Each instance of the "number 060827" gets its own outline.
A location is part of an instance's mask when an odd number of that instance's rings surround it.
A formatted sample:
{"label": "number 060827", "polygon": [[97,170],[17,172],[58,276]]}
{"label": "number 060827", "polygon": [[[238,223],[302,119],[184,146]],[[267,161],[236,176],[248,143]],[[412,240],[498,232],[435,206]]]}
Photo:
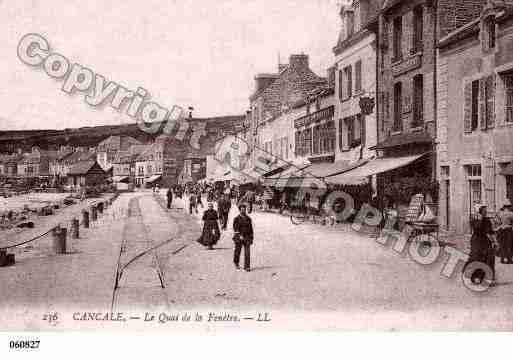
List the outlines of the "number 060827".
{"label": "number 060827", "polygon": [[10,349],[38,349],[40,344],[40,340],[10,340],[9,345]]}

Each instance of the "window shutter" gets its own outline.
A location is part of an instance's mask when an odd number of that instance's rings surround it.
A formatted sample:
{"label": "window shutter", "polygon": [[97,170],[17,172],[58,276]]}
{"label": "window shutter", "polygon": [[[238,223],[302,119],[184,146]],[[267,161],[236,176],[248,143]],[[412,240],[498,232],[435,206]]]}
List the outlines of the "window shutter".
{"label": "window shutter", "polygon": [[485,90],[486,82],[485,78],[481,78],[483,79],[479,79],[479,121],[481,130],[485,130],[486,128],[486,117]]}
{"label": "window shutter", "polygon": [[349,117],[347,121],[348,133],[348,146],[351,147],[354,140],[354,117]]}
{"label": "window shutter", "polygon": [[494,128],[495,124],[495,97],[496,79],[496,75],[492,75],[487,78],[488,84],[488,88],[490,92],[489,96],[489,100],[488,107],[489,114],[487,117],[488,121],[487,126],[487,128]]}
{"label": "window shutter", "polygon": [[412,30],[410,35],[407,39],[408,43],[409,54],[415,54],[415,44],[416,30],[415,17],[414,12],[412,12],[408,15],[407,15],[405,20],[408,24],[410,29]]}
{"label": "window shutter", "polygon": [[483,177],[484,181],[484,197],[485,203],[491,211],[496,211],[495,194],[494,186],[495,178],[495,168],[493,159],[487,158],[485,162]]}
{"label": "window shutter", "polygon": [[366,142],[366,116],[364,115],[360,115],[361,117],[361,144],[364,146]]}
{"label": "window shutter", "polygon": [[341,70],[339,70],[339,79],[338,83],[339,89],[339,99],[343,100],[343,71]]}
{"label": "window shutter", "polygon": [[343,120],[341,119],[339,119],[338,123],[339,127],[338,131],[339,141],[339,149],[342,150],[343,150],[344,147],[343,142]]}
{"label": "window shutter", "polygon": [[360,60],[355,63],[355,90],[356,92],[360,92],[362,89],[362,61]]}
{"label": "window shutter", "polygon": [[352,76],[352,68],[350,65],[348,68],[348,76],[347,80],[348,86],[348,92],[347,97],[351,97],[352,95]]}
{"label": "window shutter", "polygon": [[465,85],[464,92],[464,132],[467,133],[471,133],[472,131],[472,127],[471,129],[472,123],[472,83],[470,82]]}

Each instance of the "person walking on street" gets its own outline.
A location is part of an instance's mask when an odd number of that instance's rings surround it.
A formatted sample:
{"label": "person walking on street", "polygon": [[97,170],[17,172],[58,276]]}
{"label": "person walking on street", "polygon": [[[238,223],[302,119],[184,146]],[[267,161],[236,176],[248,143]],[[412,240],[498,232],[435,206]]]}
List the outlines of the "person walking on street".
{"label": "person walking on street", "polygon": [[173,199],[173,192],[171,187],[170,187],[167,192],[167,208],[170,209],[171,209],[171,207]]}
{"label": "person walking on street", "polygon": [[229,214],[231,207],[231,203],[230,199],[228,195],[224,195],[219,199],[218,204],[218,210],[220,218],[221,224],[221,228],[222,230],[226,230],[228,221]]}
{"label": "person walking on street", "polygon": [[250,215],[253,211],[253,206],[255,202],[255,192],[252,190],[248,190],[245,194],[243,198],[244,201],[247,202],[248,206],[248,212]]}
{"label": "person walking on street", "polygon": [[270,211],[271,207],[271,203],[274,197],[274,193],[273,192],[270,188],[266,187],[264,190],[264,192],[262,198],[264,207],[264,211]]}
{"label": "person walking on street", "polygon": [[200,205],[202,209],[203,208],[204,208],[202,201],[202,197],[201,199],[202,193],[201,189],[197,188],[195,192],[196,193],[197,205]]}
{"label": "person walking on street", "polygon": [[501,263],[513,264],[513,212],[511,209],[511,202],[507,199],[499,212],[498,216],[500,220],[500,225],[497,230],[497,239],[499,243],[499,254],[501,259]]}
{"label": "person walking on street", "polygon": [[[491,270],[491,279],[490,286],[495,285],[495,247],[494,242],[490,236],[494,234],[494,230],[491,220],[487,216],[487,207],[483,205],[479,207],[477,217],[471,221],[473,229],[469,259],[463,268],[463,272],[466,277],[470,279],[473,284],[481,284],[485,279],[487,275],[486,271],[481,267],[484,267]],[[467,267],[472,264],[478,267],[470,273],[466,273]]]}
{"label": "person walking on street", "polygon": [[253,242],[254,235],[252,221],[250,217],[246,213],[246,205],[242,203],[239,207],[240,214],[234,219],[233,224],[234,235],[233,239],[235,244],[234,255],[233,261],[236,269],[240,269],[239,262],[240,264],[240,257],[242,248],[244,248],[244,270],[248,272],[251,270],[250,263],[250,248]]}
{"label": "person walking on street", "polygon": [[208,202],[208,209],[204,213],[202,219],[204,223],[203,229],[201,237],[197,241],[206,247],[210,250],[212,250],[214,245],[219,241],[220,236],[220,232],[218,224],[218,214],[213,208],[213,204]]}
{"label": "person walking on street", "polygon": [[198,214],[197,203],[197,201],[196,196],[194,192],[191,192],[189,196],[189,214],[192,214],[194,208],[195,213]]}

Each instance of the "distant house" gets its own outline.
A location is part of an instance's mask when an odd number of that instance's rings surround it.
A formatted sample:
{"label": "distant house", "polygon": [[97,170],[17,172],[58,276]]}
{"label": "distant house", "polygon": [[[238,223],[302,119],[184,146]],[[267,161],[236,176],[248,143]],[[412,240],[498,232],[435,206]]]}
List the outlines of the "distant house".
{"label": "distant house", "polygon": [[71,166],[67,175],[68,181],[68,185],[74,189],[78,189],[84,187],[92,186],[96,186],[100,185],[104,183],[107,177],[106,173],[101,167],[95,160],[90,160],[86,161],[83,161],[76,163]]}
{"label": "distant house", "polygon": [[148,145],[133,145],[126,151],[119,151],[114,159],[112,168],[113,170],[113,181],[116,186],[120,189],[119,187],[128,187],[127,184],[131,183],[135,184],[136,172],[136,162],[138,157],[146,150],[151,147]]}
{"label": "distant house", "polygon": [[97,160],[101,167],[105,170],[111,168],[116,157],[119,151],[128,151],[132,146],[137,145],[142,145],[142,143],[132,137],[126,136],[110,136],[98,144],[96,148],[97,156]]}
{"label": "distant house", "polygon": [[20,154],[11,154],[13,155],[8,155],[4,157],[2,161],[3,163],[2,168],[3,166],[3,176],[6,177],[10,178],[17,177],[18,173],[18,162],[24,157]]}
{"label": "distant house", "polygon": [[182,162],[186,155],[186,148],[182,145],[180,141],[166,135],[161,135],[156,138],[154,143],[143,152],[139,156],[136,160],[136,166],[135,179],[137,187],[142,185],[149,186],[158,183],[164,186],[171,186],[178,182],[179,173],[183,166]]}
{"label": "distant house", "polygon": [[150,185],[158,183],[162,179],[163,163],[163,159],[164,143],[161,141],[157,141],[149,146],[136,158],[136,173],[135,175],[136,185],[141,186],[146,185],[144,184]]}
{"label": "distant house", "polygon": [[17,166],[17,176],[21,177],[30,178],[34,178],[49,177],[50,175],[49,166],[50,162],[54,160],[57,156],[57,151],[46,151],[42,150],[37,147],[33,147],[31,152],[24,154],[22,158],[18,161]]}
{"label": "distant house", "polygon": [[10,157],[10,155],[4,155],[0,154],[0,177],[6,177],[7,175],[7,163]]}
{"label": "distant house", "polygon": [[50,163],[49,168],[50,172],[50,176],[55,179],[59,183],[63,183],[66,179],[69,172],[72,166],[77,163],[85,161],[92,161],[96,160],[96,153],[87,150],[81,149],[77,149],[73,152],[67,151],[59,151],[59,153]]}

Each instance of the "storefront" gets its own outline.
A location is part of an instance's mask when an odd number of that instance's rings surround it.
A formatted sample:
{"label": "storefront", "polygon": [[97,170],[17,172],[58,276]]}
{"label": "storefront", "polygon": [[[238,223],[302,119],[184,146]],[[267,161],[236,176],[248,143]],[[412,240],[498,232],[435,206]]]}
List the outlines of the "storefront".
{"label": "storefront", "polygon": [[332,157],[330,161],[334,161],[336,137],[336,129],[334,119],[334,106],[333,105],[302,117],[294,121],[295,135],[296,156],[309,158],[323,156]]}

